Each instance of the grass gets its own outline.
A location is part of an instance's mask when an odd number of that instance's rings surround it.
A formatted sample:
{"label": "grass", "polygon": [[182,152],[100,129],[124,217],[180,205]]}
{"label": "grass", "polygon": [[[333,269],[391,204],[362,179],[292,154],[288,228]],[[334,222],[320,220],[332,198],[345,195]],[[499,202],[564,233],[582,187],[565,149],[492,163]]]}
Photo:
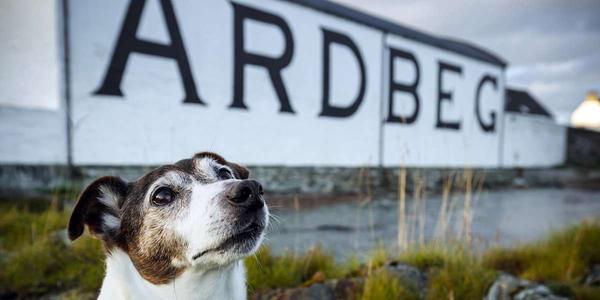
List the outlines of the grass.
{"label": "grass", "polygon": [[51,205],[45,209],[34,211],[24,208],[13,207],[0,210],[0,268],[0,294],[10,294],[22,296],[33,296],[76,288],[81,292],[93,292],[98,289],[104,272],[103,255],[100,241],[85,236],[71,245],[67,242],[65,230],[69,214],[55,205]]}
{"label": "grass", "polygon": [[[364,286],[356,291],[355,299],[454,299],[481,299],[500,271],[512,273],[517,276],[547,284],[555,293],[577,299],[600,299],[600,288],[583,286],[581,282],[589,267],[600,262],[600,221],[588,221],[551,234],[548,238],[539,242],[521,245],[510,248],[494,248],[478,254],[473,252],[464,244],[436,243],[410,247],[400,253],[392,253],[381,247],[374,249],[366,261],[361,261],[355,257],[343,262],[336,261],[333,255],[318,247],[301,254],[291,253],[273,254],[269,248],[263,247],[256,254],[245,261],[248,271],[248,282],[251,292],[260,292],[276,288],[304,286],[333,279],[363,277]],[[99,289],[104,272],[103,255],[100,242],[85,235],[74,243],[67,242],[64,230],[70,213],[54,204],[41,209],[31,210],[25,207],[10,207],[5,205],[0,207],[0,296],[33,297],[64,292],[67,298],[79,298],[86,293],[93,295]],[[414,288],[379,267],[391,261],[397,261],[414,266],[425,272],[428,278],[426,295],[420,294]]]}
{"label": "grass", "polygon": [[302,286],[311,283],[315,273],[331,274],[324,277],[338,276],[345,277],[366,276],[366,281],[362,293],[356,299],[420,299],[416,293],[397,279],[385,272],[373,272],[377,268],[392,259],[417,267],[427,274],[428,280],[426,299],[482,299],[500,271],[512,273],[517,276],[544,283],[557,294],[575,299],[600,299],[600,288],[583,286],[581,282],[589,267],[600,262],[600,221],[587,221],[555,233],[542,241],[511,248],[494,248],[479,254],[473,252],[463,245],[450,243],[443,245],[437,243],[409,248],[398,255],[393,255],[382,248],[374,250],[367,262],[362,265],[353,259],[346,263],[334,264],[334,258],[319,248],[301,255],[286,254],[273,256],[268,248],[262,248],[255,258],[248,259],[246,263],[251,287],[257,292],[274,288]]}
{"label": "grass", "polygon": [[480,257],[469,250],[461,244],[449,244],[442,246],[438,244],[428,244],[409,249],[399,255],[399,261],[406,264],[414,266],[425,272],[428,276],[428,288],[427,299],[482,299],[488,288],[496,278],[496,271],[492,269],[482,266]]}
{"label": "grass", "polygon": [[376,272],[371,275],[367,276],[363,290],[361,295],[357,295],[357,299],[366,300],[393,299],[414,300],[418,300],[419,296],[414,287],[408,286],[397,278],[393,276],[387,271],[383,271],[379,272]]}
{"label": "grass", "polygon": [[288,253],[278,256],[273,255],[268,247],[262,247],[256,254],[245,261],[248,277],[248,286],[254,290],[259,291],[277,288],[294,287],[313,282],[328,279],[339,278],[351,272],[351,268],[336,263],[333,256],[323,251],[320,247],[316,247],[303,254],[297,255]]}
{"label": "grass", "polygon": [[488,251],[484,257],[484,264],[488,267],[502,270],[535,281],[557,281],[570,282],[580,280],[587,270],[588,266],[600,263],[600,225],[596,222],[584,222],[578,225],[570,227],[558,233],[554,233],[551,237],[541,243],[524,245],[508,249],[499,248]]}
{"label": "grass", "polygon": [[[429,280],[429,291],[427,295],[427,299],[482,299],[489,288],[495,279],[497,274],[494,270],[484,268],[480,263],[478,257],[459,247],[450,251],[440,251],[440,253],[430,252],[425,251],[433,256],[429,259],[423,259],[423,261],[429,261],[431,264],[428,270]],[[441,258],[442,263],[438,264]]]}
{"label": "grass", "polygon": [[553,234],[547,239],[539,243],[522,245],[507,249],[498,248],[487,251],[483,257],[482,265],[488,268],[501,270],[529,280],[547,283],[552,288],[556,286],[556,290],[569,290],[575,299],[600,299],[600,289],[584,287],[580,285],[590,267],[596,264],[600,264],[600,222],[588,222],[575,225]]}

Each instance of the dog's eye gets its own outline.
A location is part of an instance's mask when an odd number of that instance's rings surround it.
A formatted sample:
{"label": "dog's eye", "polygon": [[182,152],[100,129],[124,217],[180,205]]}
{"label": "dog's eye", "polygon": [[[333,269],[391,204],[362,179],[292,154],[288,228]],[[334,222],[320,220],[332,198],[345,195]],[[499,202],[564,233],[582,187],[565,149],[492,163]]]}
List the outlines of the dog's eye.
{"label": "dog's eye", "polygon": [[219,179],[225,180],[226,179],[233,179],[233,175],[229,169],[223,167],[218,170],[218,175]]}
{"label": "dog's eye", "polygon": [[166,187],[161,187],[153,194],[152,198],[152,202],[154,205],[161,206],[166,205],[174,201],[175,198],[174,193],[170,188]]}

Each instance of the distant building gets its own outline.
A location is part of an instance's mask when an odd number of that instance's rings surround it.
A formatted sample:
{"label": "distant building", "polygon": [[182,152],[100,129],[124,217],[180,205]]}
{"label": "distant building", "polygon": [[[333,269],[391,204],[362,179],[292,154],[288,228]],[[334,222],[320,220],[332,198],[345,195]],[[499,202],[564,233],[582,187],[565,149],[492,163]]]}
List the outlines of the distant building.
{"label": "distant building", "polygon": [[595,91],[590,91],[587,95],[586,99],[582,102],[572,114],[571,117],[571,124],[573,127],[589,129],[593,130],[600,131],[600,101],[598,95]]}
{"label": "distant building", "polygon": [[554,119],[551,113],[526,91],[507,88],[505,100],[505,113],[503,157],[503,165],[506,167],[531,167],[554,166],[563,164],[566,158],[567,138],[567,131],[565,127],[557,124]]}
{"label": "distant building", "polygon": [[527,91],[512,89],[507,89],[506,94],[505,111],[510,112],[516,113],[520,113],[543,116],[553,118],[552,114],[530,95]]}

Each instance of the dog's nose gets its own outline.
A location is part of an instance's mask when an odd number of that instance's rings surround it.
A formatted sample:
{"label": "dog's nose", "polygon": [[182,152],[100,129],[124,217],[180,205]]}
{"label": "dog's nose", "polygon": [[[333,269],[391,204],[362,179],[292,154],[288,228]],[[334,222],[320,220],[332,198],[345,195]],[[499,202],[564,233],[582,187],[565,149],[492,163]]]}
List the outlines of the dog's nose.
{"label": "dog's nose", "polygon": [[258,182],[254,180],[244,180],[235,185],[229,194],[227,198],[229,202],[233,205],[238,206],[242,206],[256,208],[262,208],[264,205],[264,201],[261,196],[263,193],[263,189],[262,185]]}

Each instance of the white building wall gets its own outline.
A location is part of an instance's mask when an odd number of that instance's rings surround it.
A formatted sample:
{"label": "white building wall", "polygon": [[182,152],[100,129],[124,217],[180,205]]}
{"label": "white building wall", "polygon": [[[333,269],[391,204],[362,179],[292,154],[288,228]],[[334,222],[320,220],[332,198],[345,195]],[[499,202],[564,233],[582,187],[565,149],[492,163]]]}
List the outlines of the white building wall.
{"label": "white building wall", "polygon": [[[387,46],[413,53],[420,66],[418,92],[420,104],[416,120],[411,124],[405,124],[385,122],[383,126],[383,165],[390,167],[400,166],[417,167],[498,167],[500,158],[499,154],[502,131],[501,121],[504,113],[503,109],[505,84],[502,68],[396,36],[388,35]],[[384,85],[386,92],[383,106],[384,116],[388,113],[388,106],[392,105],[397,114],[410,115],[415,109],[413,96],[407,93],[395,93],[392,100],[388,96],[389,85]],[[415,81],[414,67],[405,63],[396,67],[394,76],[399,82],[410,83]],[[441,119],[447,122],[459,123],[460,129],[436,128],[438,106],[441,106]],[[446,71],[440,79],[438,65],[440,61],[460,67],[460,74]],[[486,124],[493,124],[494,129],[486,132],[477,121],[476,102],[480,105],[479,113]],[[480,81],[486,74],[496,79],[496,85],[486,83],[477,96],[477,88]],[[448,99],[438,102],[438,90],[442,90],[450,95]],[[385,76],[390,76],[386,71]]]}
{"label": "white building wall", "polygon": [[[408,165],[416,167],[495,167],[501,159],[503,167],[537,167],[557,165],[564,163],[566,148],[566,129],[545,118],[501,112],[503,82],[500,78],[497,89],[484,89],[481,109],[485,117],[496,111],[499,121],[495,133],[483,134],[473,118],[474,85],[481,74],[488,73],[502,78],[500,68],[415,42],[384,34],[370,27],[288,3],[272,1],[237,1],[282,16],[288,22],[295,40],[294,59],[282,74],[295,114],[281,114],[269,77],[262,69],[251,66],[246,67],[246,111],[228,109],[232,96],[232,53],[231,2],[212,3],[213,10],[203,10],[199,3],[176,2],[175,8],[200,96],[208,106],[182,104],[182,89],[178,71],[172,60],[136,54],[130,59],[123,84],[124,98],[93,95],[104,74],[118,34],[127,3],[79,1],[71,1],[71,50],[74,157],[75,165],[157,164],[175,160],[201,150],[219,151],[232,160],[254,165],[362,166],[381,163],[385,166]],[[67,164],[67,119],[63,95],[61,1],[0,0],[0,149],[0,164]],[[365,61],[368,84],[362,106],[352,117],[344,119],[320,118],[322,52],[321,27],[346,33],[355,41]],[[388,101],[385,88],[380,88],[388,80],[382,72],[386,62],[382,57],[382,43],[414,52],[421,64],[421,115],[415,125],[381,124]],[[454,106],[446,108],[447,118],[463,120],[462,130],[454,132],[434,129],[433,91],[436,86],[434,61],[438,58],[461,64],[465,71],[458,81],[444,83],[454,94]],[[357,64],[345,48],[336,47],[332,65],[332,102],[341,106],[352,99],[357,90],[347,88],[357,85]],[[249,40],[248,48],[276,56],[282,47],[281,33],[256,22],[248,22],[248,34],[259,38]],[[155,1],[149,1],[147,12],[143,15],[140,33],[143,38],[165,44],[164,24]],[[271,44],[277,46],[272,49],[260,48]]]}
{"label": "white building wall", "polygon": [[66,117],[61,95],[61,35],[59,2],[55,0],[42,1],[30,0],[2,0],[0,4],[0,72],[0,164],[63,164],[67,163]]}
{"label": "white building wall", "polygon": [[550,118],[525,114],[507,112],[505,115],[504,125],[503,162],[503,167],[542,167],[557,166],[562,164],[566,161],[567,137],[567,128],[557,124]]}

